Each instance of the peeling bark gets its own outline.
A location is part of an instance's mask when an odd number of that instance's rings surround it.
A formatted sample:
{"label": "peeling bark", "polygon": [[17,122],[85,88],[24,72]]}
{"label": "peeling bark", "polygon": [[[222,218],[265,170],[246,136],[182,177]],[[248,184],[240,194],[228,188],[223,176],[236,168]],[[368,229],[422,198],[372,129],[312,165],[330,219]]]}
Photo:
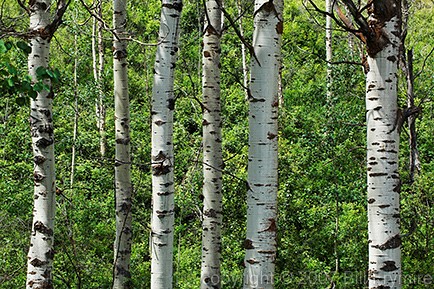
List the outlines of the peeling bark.
{"label": "peeling bark", "polygon": [[276,251],[277,183],[277,120],[279,88],[278,83],[280,64],[280,52],[282,25],[282,15],[283,1],[270,1],[256,0],[255,4],[254,21],[255,26],[253,42],[254,50],[258,60],[253,59],[251,65],[251,81],[249,99],[249,154],[247,208],[247,235],[244,245],[246,249],[244,277],[244,288],[274,288],[274,276]]}
{"label": "peeling bark", "polygon": [[151,289],[167,289],[172,288],[173,272],[173,242],[174,210],[173,133],[173,112],[175,102],[173,92],[175,65],[178,47],[179,22],[182,5],[181,0],[163,0],[162,5],[159,38],[154,69],[154,78],[152,102],[152,149],[151,153],[152,167],[152,204],[153,210],[151,222]]}

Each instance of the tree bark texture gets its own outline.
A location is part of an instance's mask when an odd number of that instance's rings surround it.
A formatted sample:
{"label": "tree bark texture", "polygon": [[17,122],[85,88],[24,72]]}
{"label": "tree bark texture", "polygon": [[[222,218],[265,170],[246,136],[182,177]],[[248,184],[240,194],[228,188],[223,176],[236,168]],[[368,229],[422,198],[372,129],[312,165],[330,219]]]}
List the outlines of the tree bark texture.
{"label": "tree bark texture", "polygon": [[174,166],[173,143],[173,113],[175,102],[173,90],[174,80],[174,72],[178,47],[180,13],[182,9],[182,2],[178,0],[163,0],[162,5],[159,38],[156,55],[152,103],[152,141],[151,161],[152,165],[152,207],[151,230],[151,289],[165,289],[172,288],[173,258],[174,202]]}
{"label": "tree bark texture", "polygon": [[246,251],[244,277],[244,288],[274,288],[274,274],[276,254],[276,233],[278,174],[277,170],[278,128],[277,123],[278,103],[278,81],[281,58],[280,50],[281,44],[281,35],[283,31],[283,22],[282,17],[283,1],[276,1],[256,0],[254,10],[254,28],[253,42],[255,57],[252,57],[251,68],[251,79],[249,101],[249,151],[247,209],[247,235],[244,244]]}
{"label": "tree bark texture", "polygon": [[[34,161],[34,203],[32,229],[28,259],[27,279],[26,288],[53,288],[52,277],[52,267],[54,254],[53,241],[55,206],[54,135],[53,130],[52,107],[53,93],[45,90],[38,93],[36,98],[31,100],[30,120]],[[30,30],[33,36],[30,40],[31,52],[28,58],[29,73],[34,81],[38,81],[36,72],[39,67],[48,68],[51,35],[44,33],[50,22],[49,8],[51,4],[51,0],[30,1]],[[51,87],[50,80],[44,80],[45,84]]]}
{"label": "tree bark texture", "polygon": [[400,41],[400,1],[389,0],[384,2],[376,1],[370,9],[369,22],[371,29],[378,34],[377,41],[368,41],[367,45],[369,70],[366,76],[367,163],[368,204],[369,266],[368,274],[369,282],[369,288],[382,288],[397,289],[401,288],[401,250],[399,197],[400,191],[400,177],[398,171],[399,131],[397,124],[398,115],[397,98],[397,76]]}
{"label": "tree bark texture", "polygon": [[115,122],[115,139],[116,143],[115,158],[115,180],[116,202],[116,237],[114,245],[114,273],[113,288],[118,289],[124,289],[131,288],[130,259],[131,255],[132,235],[132,212],[131,214],[132,200],[131,165],[130,146],[130,120],[127,66],[127,42],[123,39],[126,33],[126,0],[113,0],[113,24],[115,35],[113,39],[113,60],[114,82]]}
{"label": "tree bark texture", "polygon": [[[416,120],[417,114],[412,114],[408,116],[409,140],[410,149],[409,162],[409,166],[410,182],[413,183],[415,178],[415,174],[421,170],[419,155],[417,145]],[[407,53],[406,73],[407,85],[407,110],[415,109],[413,82],[414,82],[413,67],[413,52],[410,48]]]}
{"label": "tree bark texture", "polygon": [[220,263],[221,253],[222,198],[222,171],[223,167],[222,152],[222,138],[221,129],[222,125],[221,114],[220,91],[220,44],[222,20],[222,13],[219,7],[223,4],[218,0],[206,0],[206,21],[203,42],[203,74],[202,78],[203,96],[203,103],[204,107],[203,114],[203,174],[204,178],[203,185],[203,199],[202,249],[201,289],[216,289],[221,288]]}

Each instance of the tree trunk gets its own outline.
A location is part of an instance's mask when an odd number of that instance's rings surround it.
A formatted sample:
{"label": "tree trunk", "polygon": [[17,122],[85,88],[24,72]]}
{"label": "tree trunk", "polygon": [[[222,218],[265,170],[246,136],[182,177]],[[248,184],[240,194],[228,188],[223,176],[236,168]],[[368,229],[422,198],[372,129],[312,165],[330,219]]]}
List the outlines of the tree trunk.
{"label": "tree trunk", "polygon": [[126,0],[113,0],[113,24],[115,35],[113,39],[114,100],[115,104],[115,139],[116,143],[115,162],[116,222],[116,239],[114,245],[114,273],[113,288],[118,289],[124,289],[131,288],[130,259],[131,255],[132,235],[132,216],[131,212],[132,200],[131,168],[130,145],[130,121],[127,66],[127,44],[126,40],[121,40],[126,34],[125,28],[126,24]]}
{"label": "tree trunk", "polygon": [[151,289],[165,289],[172,288],[173,258],[174,202],[174,170],[173,143],[173,113],[175,102],[173,90],[174,80],[174,71],[178,47],[179,21],[182,8],[182,2],[178,0],[162,0],[161,21],[159,35],[159,44],[157,48],[156,59],[154,69],[155,73],[154,78],[151,117],[152,115],[152,149],[151,153],[152,171],[152,200],[153,209],[151,223],[151,246],[152,250],[151,271]]}
{"label": "tree trunk", "polygon": [[[331,65],[332,59],[332,20],[330,16],[326,16],[326,51],[327,73],[327,79],[326,86],[327,90],[326,95],[326,100],[329,105],[330,105],[332,96],[332,63]],[[326,0],[326,12],[328,13],[332,13],[333,11],[333,5],[332,0]]]}
{"label": "tree trunk", "polygon": [[[100,153],[103,158],[106,152],[106,110],[104,100],[104,82],[103,78],[104,70],[104,53],[103,30],[103,23],[100,21],[94,19],[93,33],[92,44],[93,60],[94,76],[97,87],[98,93],[98,97],[96,102],[96,106],[97,126],[99,132],[100,138]],[[98,0],[96,9],[96,13],[101,20],[103,18],[102,11],[102,0]],[[95,39],[96,37],[98,49],[98,53],[96,53],[96,43]],[[98,56],[98,61],[96,60],[96,56]]]}
{"label": "tree trunk", "polygon": [[244,288],[274,288],[274,274],[276,254],[276,226],[278,177],[277,168],[278,128],[277,123],[278,101],[278,82],[280,63],[280,54],[281,36],[283,29],[282,13],[283,1],[277,1],[255,0],[254,19],[255,29],[253,37],[253,44],[255,54],[252,58],[251,71],[251,80],[249,100],[249,152],[247,209],[247,236],[244,244],[246,251],[244,277]]}
{"label": "tree trunk", "polygon": [[76,149],[76,145],[78,132],[78,121],[79,117],[78,108],[78,81],[77,77],[78,63],[78,52],[77,33],[74,36],[74,70],[73,74],[74,82],[74,113],[73,136],[72,144],[71,161],[70,185],[71,190],[73,188],[75,172]]}
{"label": "tree trunk", "polygon": [[369,71],[366,76],[367,166],[369,241],[369,288],[384,288],[397,289],[401,288],[401,248],[399,205],[400,183],[398,168],[399,136],[397,98],[397,76],[400,42],[400,2],[393,0],[386,1],[387,9],[383,9],[382,2],[376,0],[369,18],[369,24],[378,35],[374,41],[369,41],[367,46]]}
{"label": "tree trunk", "polygon": [[[26,288],[53,288],[52,277],[52,267],[54,254],[53,241],[55,206],[55,195],[54,142],[52,110],[53,93],[45,90],[39,91],[36,98],[31,100],[30,123],[31,127],[34,168],[34,202],[32,230],[28,259],[27,280]],[[51,35],[44,34],[44,30],[50,23],[50,13],[48,8],[51,4],[51,0],[39,0],[31,2],[30,9],[30,29],[32,36],[30,43],[32,50],[28,58],[29,73],[33,81],[37,82],[37,70],[41,67],[48,68],[50,41]],[[44,80],[45,84],[51,87],[51,81]]]}
{"label": "tree trunk", "polygon": [[[241,48],[242,64],[243,78],[243,82],[244,88],[247,88],[248,84],[248,72],[249,72],[247,64],[246,51],[245,44],[241,42]],[[244,37],[243,16],[242,17],[243,9],[243,1],[241,0],[237,0],[236,4],[237,6],[238,14],[240,15],[238,23],[239,25],[239,30],[241,37]],[[246,92],[246,99],[248,99],[248,96]],[[243,90],[247,91],[246,89]]]}
{"label": "tree trunk", "polygon": [[[409,139],[410,147],[409,165],[410,181],[412,183],[414,182],[415,174],[421,170],[420,163],[419,155],[417,147],[416,121],[416,114],[412,114],[408,116]],[[414,95],[413,84],[414,80],[413,69],[413,52],[410,48],[407,53],[406,77],[407,81],[407,109],[410,110],[415,108],[414,99]]]}
{"label": "tree trunk", "polygon": [[203,198],[202,250],[201,289],[215,289],[221,288],[220,264],[221,252],[222,197],[222,171],[223,167],[222,152],[222,140],[221,129],[222,125],[221,116],[220,91],[220,44],[222,20],[222,13],[219,7],[224,3],[217,3],[221,0],[206,0],[206,17],[205,32],[203,40],[203,75],[202,79],[203,83],[203,148]]}

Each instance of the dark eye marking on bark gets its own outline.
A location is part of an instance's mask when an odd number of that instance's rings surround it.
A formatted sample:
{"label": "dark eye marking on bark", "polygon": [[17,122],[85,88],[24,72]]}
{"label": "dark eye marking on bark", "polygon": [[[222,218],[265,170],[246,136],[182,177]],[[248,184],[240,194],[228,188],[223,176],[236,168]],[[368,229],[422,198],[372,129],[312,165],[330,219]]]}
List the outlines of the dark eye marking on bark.
{"label": "dark eye marking on bark", "polygon": [[247,249],[254,249],[253,243],[250,239],[246,239],[243,244],[244,248]]}
{"label": "dark eye marking on bark", "polygon": [[397,268],[394,261],[385,261],[384,264],[384,266],[379,269],[385,271],[387,272],[390,272],[398,270],[398,266]]}
{"label": "dark eye marking on bark", "polygon": [[39,232],[48,236],[52,236],[53,234],[53,230],[45,226],[41,221],[36,221],[34,225],[34,230]]}
{"label": "dark eye marking on bark", "polygon": [[39,258],[37,258],[33,259],[30,263],[32,266],[37,267],[41,267],[49,262],[45,261],[44,261],[37,259]]}
{"label": "dark eye marking on bark", "polygon": [[371,177],[375,177],[386,176],[389,174],[385,173],[370,173],[369,176]]}
{"label": "dark eye marking on bark", "polygon": [[380,245],[374,245],[371,247],[376,248],[382,250],[393,249],[397,248],[401,246],[401,238],[399,234],[396,235],[392,237],[384,243]]}

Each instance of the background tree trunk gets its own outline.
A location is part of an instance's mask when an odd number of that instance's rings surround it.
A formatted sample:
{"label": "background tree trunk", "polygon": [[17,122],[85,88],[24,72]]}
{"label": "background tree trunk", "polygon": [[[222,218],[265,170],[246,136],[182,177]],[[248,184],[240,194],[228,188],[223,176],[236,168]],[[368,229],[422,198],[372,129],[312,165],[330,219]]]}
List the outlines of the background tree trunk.
{"label": "background tree trunk", "polygon": [[118,289],[124,289],[131,288],[130,259],[131,255],[132,235],[132,216],[131,212],[132,200],[131,167],[130,144],[130,119],[128,85],[127,50],[127,41],[120,39],[125,38],[126,14],[126,0],[113,0],[113,25],[115,34],[113,40],[113,45],[114,49],[113,56],[114,90],[115,114],[115,139],[116,143],[115,162],[115,179],[116,201],[116,239],[114,245],[114,273],[113,288]]}
{"label": "background tree trunk", "polygon": [[255,28],[253,37],[254,55],[251,66],[251,80],[249,100],[249,163],[248,168],[247,223],[247,236],[244,244],[246,251],[244,277],[244,288],[274,288],[274,274],[276,254],[276,220],[277,214],[278,164],[277,160],[278,136],[277,114],[278,110],[278,80],[281,57],[280,56],[281,34],[283,30],[283,22],[282,17],[283,1],[277,1],[271,2],[263,0],[255,0],[254,19]]}
{"label": "background tree trunk", "polygon": [[[104,48],[103,29],[104,23],[94,18],[93,27],[92,47],[93,59],[94,76],[97,87],[98,92],[98,96],[96,102],[96,108],[97,126],[100,136],[100,153],[103,158],[106,152],[106,110],[104,100],[104,81],[103,77],[105,65],[104,60]],[[98,0],[96,8],[96,13],[99,18],[103,20],[102,9],[102,0]],[[98,61],[96,60],[98,55]]]}
{"label": "background tree trunk", "polygon": [[151,239],[152,256],[151,265],[151,289],[165,289],[172,288],[173,258],[174,194],[174,170],[173,143],[173,113],[175,102],[173,91],[174,79],[174,71],[178,47],[179,21],[182,8],[182,2],[178,0],[163,0],[162,5],[159,38],[154,69],[155,73],[154,77],[152,107],[152,149],[151,153],[152,169],[152,202]]}
{"label": "background tree trunk", "polygon": [[220,44],[222,20],[222,13],[219,7],[224,3],[217,3],[221,0],[206,0],[206,17],[205,32],[203,40],[203,75],[202,79],[203,83],[203,141],[203,173],[204,177],[203,186],[203,197],[202,252],[201,285],[202,289],[210,288],[211,289],[221,288],[220,264],[221,252],[222,197],[222,171],[223,167],[222,152],[222,140],[221,129],[222,125],[221,116],[220,91]]}
{"label": "background tree trunk", "polygon": [[[28,259],[27,279],[26,288],[53,288],[52,277],[52,268],[54,253],[54,239],[55,195],[54,142],[52,110],[53,92],[43,90],[38,93],[36,98],[31,100],[30,120],[34,161],[34,203],[32,229]],[[32,78],[33,82],[37,82],[37,73],[39,68],[48,68],[51,35],[44,34],[44,30],[50,23],[50,13],[48,8],[51,4],[51,0],[38,0],[30,3],[30,30],[33,36],[30,40],[31,52],[28,58],[29,73]],[[45,84],[51,88],[50,80],[43,80]]]}

